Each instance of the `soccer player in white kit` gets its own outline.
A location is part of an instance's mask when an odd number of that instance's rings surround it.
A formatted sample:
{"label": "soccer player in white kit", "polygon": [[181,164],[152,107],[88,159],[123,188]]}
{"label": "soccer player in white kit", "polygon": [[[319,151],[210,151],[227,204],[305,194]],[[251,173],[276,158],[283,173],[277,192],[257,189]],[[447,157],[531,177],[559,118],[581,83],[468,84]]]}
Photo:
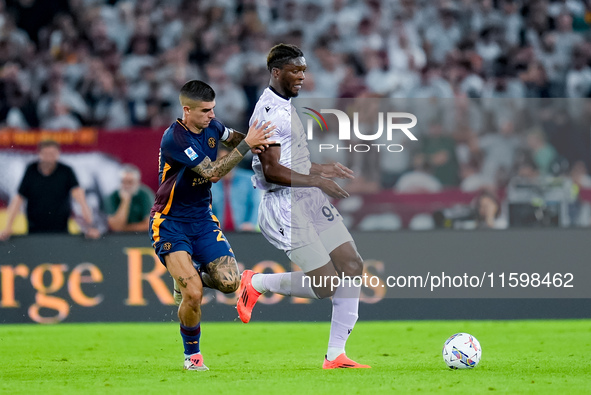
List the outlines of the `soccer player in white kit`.
{"label": "soccer player in white kit", "polygon": [[278,249],[284,250],[292,261],[300,267],[303,271],[272,274],[255,273],[248,269],[242,273],[240,294],[237,307],[241,320],[246,323],[250,321],[252,310],[261,293],[272,292],[288,296],[316,299],[332,297],[332,317],[328,348],[323,365],[323,369],[344,368],[370,368],[348,358],[345,353],[345,344],[357,320],[360,288],[352,282],[343,281],[334,289],[329,282],[317,287],[326,279],[362,276],[363,263],[350,234],[344,225],[338,212],[329,202],[326,195],[335,198],[346,198],[349,194],[330,178],[353,178],[353,172],[339,163],[319,165],[311,162],[304,129],[290,99],[297,96],[305,78],[306,62],[301,50],[294,45],[280,44],[273,47],[267,57],[267,65],[271,75],[270,82],[257,103],[250,122],[256,119],[273,122],[276,126],[274,139],[278,142],[253,158],[254,186],[265,191],[259,210],[259,225],[265,238]]}

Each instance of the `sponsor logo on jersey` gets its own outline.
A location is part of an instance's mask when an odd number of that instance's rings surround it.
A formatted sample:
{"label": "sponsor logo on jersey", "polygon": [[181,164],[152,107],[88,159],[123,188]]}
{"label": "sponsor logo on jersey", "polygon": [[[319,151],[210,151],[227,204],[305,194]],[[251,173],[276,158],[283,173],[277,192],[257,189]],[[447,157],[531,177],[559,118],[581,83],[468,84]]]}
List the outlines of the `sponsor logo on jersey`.
{"label": "sponsor logo on jersey", "polygon": [[192,186],[195,187],[195,186],[204,184],[208,182],[209,182],[209,180],[202,177],[197,177],[193,179]]}
{"label": "sponsor logo on jersey", "polygon": [[190,147],[185,150],[184,149],[185,154],[189,157],[189,159],[193,161],[193,160],[197,159],[198,155],[196,153],[192,148],[193,147]]}

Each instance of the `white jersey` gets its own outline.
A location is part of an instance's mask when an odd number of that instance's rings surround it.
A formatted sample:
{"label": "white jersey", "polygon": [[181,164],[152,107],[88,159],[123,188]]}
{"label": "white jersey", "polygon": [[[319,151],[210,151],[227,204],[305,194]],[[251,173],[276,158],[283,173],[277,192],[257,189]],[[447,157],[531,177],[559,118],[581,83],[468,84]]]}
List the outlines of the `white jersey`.
{"label": "white jersey", "polygon": [[[280,96],[267,87],[259,99],[249,122],[251,126],[256,119],[259,123],[270,121],[276,126],[275,133],[270,139],[278,142],[281,146],[281,154],[279,163],[284,166],[302,174],[309,174],[311,166],[310,155],[307,144],[306,135],[301,121],[295,109],[292,105],[290,99],[285,99]],[[252,166],[255,174],[252,178],[255,187],[265,191],[279,189],[281,186],[269,183],[265,180],[260,161],[256,154],[253,158]]]}
{"label": "white jersey", "polygon": [[[253,159],[253,169],[255,174],[252,178],[254,186],[265,191],[259,207],[258,221],[262,233],[274,246],[285,251],[292,251],[322,240],[326,252],[309,263],[300,260],[296,263],[306,271],[314,269],[324,264],[330,259],[328,254],[339,245],[352,239],[345,227],[333,228],[342,223],[342,218],[336,209],[331,205],[326,196],[320,189],[311,187],[291,188],[269,183],[265,179],[259,158],[255,155]],[[271,121],[276,126],[274,135],[270,138],[281,145],[280,164],[302,174],[309,174],[311,166],[310,155],[303,126],[290,100],[281,97],[270,89],[266,88],[257,103],[250,121],[250,125],[257,119],[261,122]],[[330,233],[332,240],[324,243]]]}

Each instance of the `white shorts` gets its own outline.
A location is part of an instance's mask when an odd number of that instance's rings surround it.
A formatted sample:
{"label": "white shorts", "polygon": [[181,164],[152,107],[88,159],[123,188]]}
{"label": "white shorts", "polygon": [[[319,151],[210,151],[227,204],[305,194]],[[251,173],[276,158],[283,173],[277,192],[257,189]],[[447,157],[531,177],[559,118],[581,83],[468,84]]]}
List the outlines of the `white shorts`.
{"label": "white shorts", "polygon": [[317,188],[285,188],[274,192],[266,192],[261,201],[259,212],[259,225],[263,234],[267,240],[277,248],[286,251],[291,260],[306,272],[321,267],[330,261],[330,254],[336,247],[353,240],[350,234],[342,222],[342,218],[337,209],[331,205],[323,192]]}

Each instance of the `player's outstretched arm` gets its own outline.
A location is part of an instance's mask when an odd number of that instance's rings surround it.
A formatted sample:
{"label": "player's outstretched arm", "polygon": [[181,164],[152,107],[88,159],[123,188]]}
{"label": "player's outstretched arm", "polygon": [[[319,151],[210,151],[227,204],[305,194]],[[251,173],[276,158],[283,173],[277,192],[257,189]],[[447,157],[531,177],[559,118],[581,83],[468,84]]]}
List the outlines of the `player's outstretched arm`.
{"label": "player's outstretched arm", "polygon": [[233,129],[231,129],[230,135],[226,141],[222,141],[222,144],[229,148],[236,148],[240,142],[244,140],[246,136],[246,135],[239,132]]}
{"label": "player's outstretched arm", "polygon": [[[246,135],[238,131],[231,129],[230,136],[226,141],[222,141],[222,144],[229,148],[233,148],[237,147],[239,143],[245,139]],[[254,154],[258,154],[268,148],[268,145],[261,145],[263,146],[254,147],[250,150]],[[217,180],[212,180],[212,182],[217,182]]]}
{"label": "player's outstretched arm", "polygon": [[354,171],[338,162],[333,163],[325,164],[320,164],[312,163],[310,171],[310,175],[317,175],[328,178],[333,178],[354,179]]}
{"label": "player's outstretched arm", "polygon": [[336,198],[345,198],[350,195],[331,179],[318,175],[307,175],[296,172],[280,164],[279,162],[281,151],[280,147],[273,146],[268,148],[265,152],[258,154],[266,181],[271,183],[285,186],[300,187],[318,187],[325,193],[331,197]]}
{"label": "player's outstretched arm", "polygon": [[242,160],[245,154],[252,148],[262,146],[266,146],[276,143],[268,138],[275,133],[271,130],[275,127],[269,122],[259,124],[256,120],[249,129],[248,135],[238,143],[236,147],[227,155],[217,160],[212,162],[209,157],[205,157],[203,161],[193,168],[192,170],[209,180],[222,177],[225,175]]}

